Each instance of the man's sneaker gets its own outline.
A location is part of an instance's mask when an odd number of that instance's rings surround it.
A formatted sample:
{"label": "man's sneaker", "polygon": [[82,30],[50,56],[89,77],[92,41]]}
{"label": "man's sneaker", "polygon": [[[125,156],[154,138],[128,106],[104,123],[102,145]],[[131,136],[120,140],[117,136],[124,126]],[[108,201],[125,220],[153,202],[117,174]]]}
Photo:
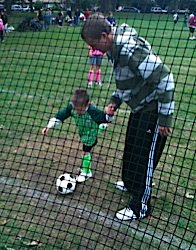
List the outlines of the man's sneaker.
{"label": "man's sneaker", "polygon": [[88,82],[88,87],[90,87],[91,88],[93,84],[93,82],[91,81]]}
{"label": "man's sneaker", "polygon": [[77,182],[79,182],[80,183],[85,181],[92,177],[92,172],[86,173],[85,173],[82,171],[81,171],[79,176],[76,178]]}
{"label": "man's sneaker", "polygon": [[194,40],[195,39],[194,35],[193,37],[189,37],[190,40]]}
{"label": "man's sneaker", "polygon": [[121,210],[116,213],[116,217],[120,220],[130,220],[132,221],[137,220],[137,217],[134,213],[132,209],[125,207],[127,208],[125,208]]}
{"label": "man's sneaker", "polygon": [[141,206],[144,208],[140,210],[140,214],[139,217],[137,217],[131,208],[129,208],[125,207],[125,208],[121,210],[116,213],[116,217],[121,220],[131,220],[129,221],[141,220],[149,216],[151,212],[151,208],[150,206],[147,210],[147,206],[143,204],[145,206]]}
{"label": "man's sneaker", "polygon": [[128,191],[126,187],[124,186],[124,182],[122,181],[117,181],[116,184],[116,188],[123,191],[127,192]]}

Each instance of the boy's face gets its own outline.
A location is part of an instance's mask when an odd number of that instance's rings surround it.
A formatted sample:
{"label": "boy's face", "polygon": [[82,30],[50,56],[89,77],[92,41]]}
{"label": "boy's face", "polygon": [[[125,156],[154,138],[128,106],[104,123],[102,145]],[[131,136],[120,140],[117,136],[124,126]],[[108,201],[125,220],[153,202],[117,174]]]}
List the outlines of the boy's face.
{"label": "boy's face", "polygon": [[90,38],[90,37],[86,39],[87,44],[91,46],[94,49],[102,51],[104,53],[111,49],[113,44],[113,33],[107,34],[106,32],[102,32],[102,34],[101,39],[94,39]]}

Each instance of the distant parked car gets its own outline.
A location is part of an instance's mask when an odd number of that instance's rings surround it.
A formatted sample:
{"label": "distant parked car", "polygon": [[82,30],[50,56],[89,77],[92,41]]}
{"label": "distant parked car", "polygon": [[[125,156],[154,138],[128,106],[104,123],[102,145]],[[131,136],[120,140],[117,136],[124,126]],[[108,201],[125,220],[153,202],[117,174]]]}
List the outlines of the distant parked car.
{"label": "distant parked car", "polygon": [[168,10],[163,10],[162,8],[158,7],[152,7],[151,10],[151,12],[156,13],[165,13],[166,15],[167,11]]}
{"label": "distant parked car", "polygon": [[123,12],[127,12],[140,13],[140,10],[134,7],[123,7],[121,11]]}
{"label": "distant parked car", "polygon": [[28,4],[27,6],[23,6],[22,9],[23,12],[30,12],[31,10],[30,6]]}
{"label": "distant parked car", "polygon": [[118,6],[115,11],[117,12],[121,12],[123,8],[122,6]]}
{"label": "distant parked car", "polygon": [[21,5],[15,4],[16,5],[11,5],[11,11],[23,11],[23,9]]}
{"label": "distant parked car", "polygon": [[190,12],[189,9],[178,9],[177,12],[179,14],[183,14],[187,13],[188,14]]}

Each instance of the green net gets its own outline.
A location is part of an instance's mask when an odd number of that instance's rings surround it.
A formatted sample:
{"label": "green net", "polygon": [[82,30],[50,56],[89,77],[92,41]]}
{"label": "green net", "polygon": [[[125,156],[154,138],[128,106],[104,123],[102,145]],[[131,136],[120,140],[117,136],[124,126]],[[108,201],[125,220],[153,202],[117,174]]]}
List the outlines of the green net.
{"label": "green net", "polygon": [[[8,17],[8,25],[4,34],[4,39],[0,44],[0,108],[1,112],[0,121],[0,249],[57,249],[67,250],[84,249],[108,250],[113,249],[196,249],[195,240],[195,145],[196,136],[195,129],[195,109],[196,59],[194,38],[190,39],[188,18],[184,23],[184,15],[180,15],[178,22],[174,23],[173,14],[135,13],[114,12],[116,26],[126,23],[134,28],[140,36],[147,40],[173,74],[175,86],[175,110],[173,116],[173,134],[168,137],[162,154],[149,185],[152,189],[151,196],[151,212],[148,217],[140,220],[123,220],[116,217],[117,212],[132,203],[133,194],[125,189],[120,191],[115,184],[123,179],[132,185],[135,179],[144,180],[148,174],[138,176],[134,173],[147,162],[144,153],[140,153],[144,143],[143,138],[138,131],[141,121],[132,132],[131,142],[138,138],[131,155],[126,162],[127,172],[121,173],[126,169],[123,164],[126,135],[131,109],[124,101],[117,111],[114,122],[98,135],[98,142],[91,150],[92,162],[92,175],[83,183],[74,182],[80,172],[83,151],[89,151],[88,147],[84,149],[74,117],[67,118],[62,124],[50,129],[47,136],[42,135],[42,130],[61,108],[66,107],[74,91],[79,88],[87,89],[93,106],[103,111],[116,88],[115,77],[111,62],[104,53],[101,65],[101,85],[96,83],[96,68],[94,68],[94,78],[92,86],[88,87],[89,59],[89,47],[81,38],[81,29],[84,24],[83,17],[78,24],[74,18],[70,23],[64,14],[62,26],[58,12],[54,12],[56,18],[48,24],[46,20],[38,21],[35,13],[11,13]],[[136,193],[144,181],[134,183]],[[139,54],[137,60],[144,63],[145,58]],[[142,126],[148,123],[150,118],[143,118]],[[64,176],[61,180],[57,178],[66,172],[72,176]],[[69,194],[65,194],[66,187],[73,190]],[[129,169],[131,165],[135,166],[131,173],[131,181]],[[90,113],[91,120],[96,115]],[[149,72],[144,68],[144,74]],[[57,189],[56,184],[62,187]],[[148,155],[152,163],[152,157]]]}

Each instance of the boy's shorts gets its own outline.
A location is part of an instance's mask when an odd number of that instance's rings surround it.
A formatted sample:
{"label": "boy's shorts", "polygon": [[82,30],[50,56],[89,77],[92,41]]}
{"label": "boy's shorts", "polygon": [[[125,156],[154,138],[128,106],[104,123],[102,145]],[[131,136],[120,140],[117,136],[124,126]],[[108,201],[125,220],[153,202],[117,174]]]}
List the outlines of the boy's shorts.
{"label": "boy's shorts", "polygon": [[93,56],[90,56],[88,62],[90,65],[97,65],[101,66],[103,57],[102,55],[97,55]]}
{"label": "boy's shorts", "polygon": [[97,139],[94,144],[90,146],[84,145],[83,143],[83,152],[90,152],[95,145],[97,144]]}

